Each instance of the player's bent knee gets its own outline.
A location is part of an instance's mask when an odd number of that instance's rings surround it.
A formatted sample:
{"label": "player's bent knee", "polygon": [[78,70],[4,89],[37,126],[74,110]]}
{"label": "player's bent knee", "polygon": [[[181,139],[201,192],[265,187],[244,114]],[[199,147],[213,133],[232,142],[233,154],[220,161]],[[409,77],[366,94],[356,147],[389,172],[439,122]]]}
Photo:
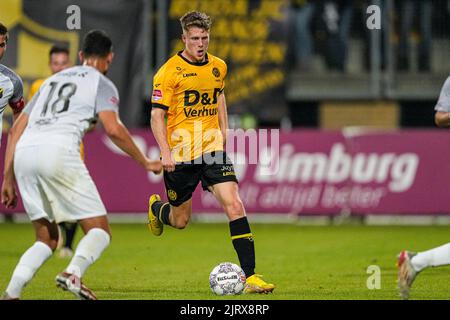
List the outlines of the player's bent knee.
{"label": "player's bent knee", "polygon": [[225,204],[224,208],[228,216],[232,218],[239,218],[244,216],[245,214],[245,212],[243,204],[241,200],[237,199],[227,204]]}
{"label": "player's bent knee", "polygon": [[78,221],[84,232],[86,234],[90,231],[94,229],[100,229],[107,233],[108,235],[111,240],[112,236],[108,221],[105,216],[99,216],[101,217],[97,217],[80,220]]}

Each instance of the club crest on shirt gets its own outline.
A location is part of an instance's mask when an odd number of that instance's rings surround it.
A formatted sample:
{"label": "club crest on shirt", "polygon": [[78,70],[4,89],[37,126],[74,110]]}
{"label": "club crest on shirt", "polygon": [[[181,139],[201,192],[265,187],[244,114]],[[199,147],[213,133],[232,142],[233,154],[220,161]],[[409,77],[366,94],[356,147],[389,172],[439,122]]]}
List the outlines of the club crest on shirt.
{"label": "club crest on shirt", "polygon": [[216,77],[220,77],[220,72],[218,68],[214,67],[212,70],[213,75]]}

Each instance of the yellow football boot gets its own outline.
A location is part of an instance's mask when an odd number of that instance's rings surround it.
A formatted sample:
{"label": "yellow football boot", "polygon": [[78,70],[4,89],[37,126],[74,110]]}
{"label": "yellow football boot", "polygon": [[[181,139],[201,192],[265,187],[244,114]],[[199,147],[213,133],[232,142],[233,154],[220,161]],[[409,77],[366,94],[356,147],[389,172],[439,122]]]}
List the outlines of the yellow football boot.
{"label": "yellow football boot", "polygon": [[150,196],[149,200],[148,219],[149,217],[148,226],[150,230],[154,235],[159,236],[162,234],[164,225],[163,224],[158,218],[155,214],[152,209],[152,205],[157,201],[161,201],[161,199],[159,195],[158,194],[154,194]]}
{"label": "yellow football boot", "polygon": [[244,293],[263,293],[267,294],[271,292],[275,289],[275,285],[266,282],[262,279],[262,275],[257,274],[253,274],[253,275],[247,278],[246,281],[246,285],[244,289]]}

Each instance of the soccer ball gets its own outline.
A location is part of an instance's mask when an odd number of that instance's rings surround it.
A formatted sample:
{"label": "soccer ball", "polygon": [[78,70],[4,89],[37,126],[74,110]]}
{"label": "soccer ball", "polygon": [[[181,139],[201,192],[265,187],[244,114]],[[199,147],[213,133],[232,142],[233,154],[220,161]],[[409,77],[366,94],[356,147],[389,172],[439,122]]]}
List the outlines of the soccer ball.
{"label": "soccer ball", "polygon": [[209,277],[210,287],[213,293],[217,295],[237,295],[242,293],[245,286],[246,280],[245,274],[241,268],[237,265],[233,263],[229,262],[223,262],[216,266],[211,272]]}

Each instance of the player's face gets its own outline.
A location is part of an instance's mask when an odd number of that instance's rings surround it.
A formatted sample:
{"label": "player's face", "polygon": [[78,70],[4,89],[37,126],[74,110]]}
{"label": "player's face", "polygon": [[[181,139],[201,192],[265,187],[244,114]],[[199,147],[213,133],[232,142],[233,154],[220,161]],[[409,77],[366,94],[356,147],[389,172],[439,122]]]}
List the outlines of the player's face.
{"label": "player's face", "polygon": [[207,51],[209,43],[209,31],[201,28],[195,27],[191,27],[188,31],[184,31],[182,38],[185,45],[184,53],[188,56],[189,59],[196,62],[200,62],[204,61]]}
{"label": "player's face", "polygon": [[53,53],[50,58],[50,60],[49,64],[52,74],[54,74],[70,67],[71,65],[69,58],[69,56],[65,53]]}
{"label": "player's face", "polygon": [[6,35],[0,35],[0,60],[1,60],[3,56],[5,51],[6,51],[7,40],[6,39]]}

